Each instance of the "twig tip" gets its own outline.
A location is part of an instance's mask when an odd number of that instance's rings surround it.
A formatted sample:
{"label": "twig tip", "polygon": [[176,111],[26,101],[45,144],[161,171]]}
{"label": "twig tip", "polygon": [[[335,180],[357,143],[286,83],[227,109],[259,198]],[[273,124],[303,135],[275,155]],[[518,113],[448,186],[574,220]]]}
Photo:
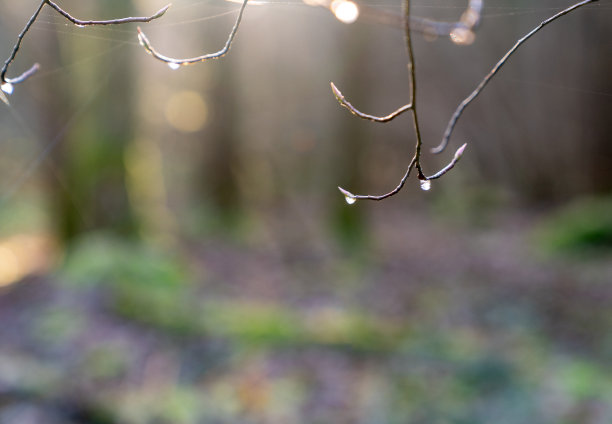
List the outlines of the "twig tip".
{"label": "twig tip", "polygon": [[467,146],[467,143],[465,143],[460,147],[458,148],[454,156],[454,161],[458,161],[462,156]]}
{"label": "twig tip", "polygon": [[346,202],[350,205],[354,204],[357,200],[357,197],[353,194],[350,192],[346,190],[341,187],[338,187],[339,191],[344,195]]}
{"label": "twig tip", "polygon": [[342,102],[342,101],[344,98],[344,97],[340,91],[333,82],[330,82],[330,84],[332,91],[334,95],[338,100]]}

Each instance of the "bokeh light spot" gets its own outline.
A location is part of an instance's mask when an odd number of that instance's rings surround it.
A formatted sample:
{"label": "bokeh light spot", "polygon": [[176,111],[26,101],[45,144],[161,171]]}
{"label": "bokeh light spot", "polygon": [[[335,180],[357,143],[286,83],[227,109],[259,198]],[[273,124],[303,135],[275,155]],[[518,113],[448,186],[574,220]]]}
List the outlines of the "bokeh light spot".
{"label": "bokeh light spot", "polygon": [[200,94],[194,91],[182,91],[172,95],[166,104],[165,111],[165,115],[166,119],[170,125],[181,132],[190,133],[196,132],[200,130],[205,126],[208,116],[208,108],[204,100]]}
{"label": "bokeh light spot", "polygon": [[349,24],[353,23],[358,19],[359,15],[359,9],[356,3],[352,1],[348,0],[335,0],[330,4],[330,9],[337,19],[344,23]]}

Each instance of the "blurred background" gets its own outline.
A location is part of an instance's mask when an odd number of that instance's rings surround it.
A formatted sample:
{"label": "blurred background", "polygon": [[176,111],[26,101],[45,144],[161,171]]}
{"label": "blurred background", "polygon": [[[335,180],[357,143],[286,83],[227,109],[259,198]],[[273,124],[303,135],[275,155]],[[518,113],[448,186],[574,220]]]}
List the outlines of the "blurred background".
{"label": "blurred background", "polygon": [[[385,115],[408,101],[409,87],[399,1],[358,1],[356,21],[345,25],[326,2],[258,1],[248,6],[230,54],[222,59],[175,70],[151,58],[138,44],[135,25],[77,28],[47,7],[26,37],[9,77],[40,62],[40,71],[10,95],[10,106],[0,106],[0,423],[173,423],[385,424],[426,423],[612,423],[612,89],[612,1],[601,0],[546,27],[517,52],[460,120],[447,152],[437,156],[424,152],[423,165],[430,175],[446,164],[460,144],[469,143],[461,163],[424,193],[413,178],[399,195],[380,203],[346,204],[337,185],[359,194],[380,194],[395,188],[414,152],[414,131],[408,114],[384,125],[359,120],[339,105],[328,86],[332,80],[355,106],[368,113]],[[572,2],[557,0],[486,0],[476,37],[470,45],[455,45],[448,37],[414,36],[419,113],[426,150],[438,144],[452,112],[519,37]],[[174,57],[195,56],[222,48],[240,4],[219,0],[176,0],[164,18],[141,26],[157,50]],[[150,14],[165,4],[150,0],[64,1],[60,5],[83,20]],[[19,33],[39,2],[0,0],[0,57],[8,58]],[[413,16],[456,21],[468,2],[456,0],[414,0]]]}

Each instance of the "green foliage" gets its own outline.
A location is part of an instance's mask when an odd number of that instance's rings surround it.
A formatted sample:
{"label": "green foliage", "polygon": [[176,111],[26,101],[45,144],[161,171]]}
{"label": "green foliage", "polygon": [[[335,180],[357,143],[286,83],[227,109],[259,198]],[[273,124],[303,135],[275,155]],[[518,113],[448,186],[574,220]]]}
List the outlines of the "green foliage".
{"label": "green foliage", "polygon": [[537,233],[539,244],[547,251],[555,253],[584,254],[600,253],[612,251],[612,198],[590,198],[574,202],[568,206],[562,208],[544,221]]}
{"label": "green foliage", "polygon": [[78,286],[89,286],[103,283],[129,285],[139,285],[150,289],[154,287],[174,287],[182,285],[186,282],[187,273],[184,266],[177,260],[160,251],[156,251],[141,244],[102,233],[92,233],[82,237],[73,243],[68,251],[62,273],[62,280]]}

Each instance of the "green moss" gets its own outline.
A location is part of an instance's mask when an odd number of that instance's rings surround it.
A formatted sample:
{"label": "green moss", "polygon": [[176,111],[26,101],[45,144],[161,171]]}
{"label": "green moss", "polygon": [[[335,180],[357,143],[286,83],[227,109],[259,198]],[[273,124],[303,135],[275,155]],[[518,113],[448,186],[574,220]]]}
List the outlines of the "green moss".
{"label": "green moss", "polygon": [[601,252],[612,252],[612,198],[591,198],[575,202],[559,210],[546,219],[536,232],[537,243],[545,251],[554,253],[585,254]]}

